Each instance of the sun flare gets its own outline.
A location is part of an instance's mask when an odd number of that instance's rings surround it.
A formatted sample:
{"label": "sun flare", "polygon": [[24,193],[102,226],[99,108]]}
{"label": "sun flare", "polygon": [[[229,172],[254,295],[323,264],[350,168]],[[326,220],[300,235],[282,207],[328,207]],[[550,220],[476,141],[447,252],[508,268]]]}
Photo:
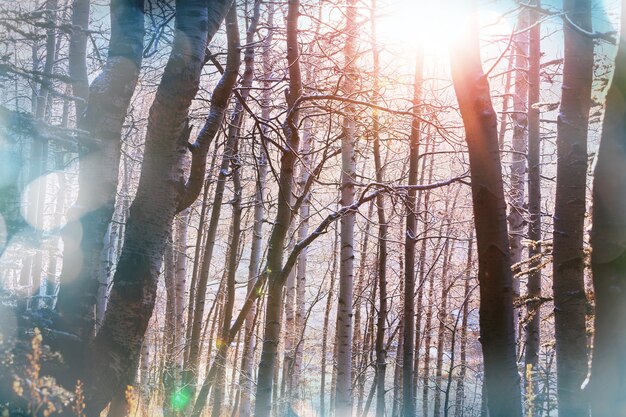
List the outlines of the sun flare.
{"label": "sun flare", "polygon": [[462,11],[454,8],[449,0],[398,0],[389,5],[388,11],[381,19],[381,36],[388,42],[398,43],[414,47],[421,45],[428,49],[446,49],[451,42],[462,33],[465,17]]}

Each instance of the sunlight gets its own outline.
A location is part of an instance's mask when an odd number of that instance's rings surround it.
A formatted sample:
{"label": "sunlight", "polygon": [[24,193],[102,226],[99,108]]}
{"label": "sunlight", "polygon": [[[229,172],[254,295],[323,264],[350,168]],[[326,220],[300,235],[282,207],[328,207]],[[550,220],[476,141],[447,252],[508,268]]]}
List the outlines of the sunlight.
{"label": "sunlight", "polygon": [[428,49],[445,53],[449,44],[461,33],[464,17],[459,8],[454,8],[449,0],[428,1],[424,0],[400,0],[386,7],[381,19],[380,34],[384,41],[402,44],[410,48],[415,48],[421,43]]}

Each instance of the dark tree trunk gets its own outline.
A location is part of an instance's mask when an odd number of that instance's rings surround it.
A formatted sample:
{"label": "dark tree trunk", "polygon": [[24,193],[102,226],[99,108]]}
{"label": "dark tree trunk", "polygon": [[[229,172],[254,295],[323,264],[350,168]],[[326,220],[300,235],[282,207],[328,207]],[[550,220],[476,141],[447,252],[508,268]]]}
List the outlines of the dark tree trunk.
{"label": "dark tree trunk", "polygon": [[515,333],[513,318],[513,297],[512,278],[501,167],[498,140],[496,115],[492,105],[487,77],[483,72],[480,57],[477,16],[473,17],[469,21],[463,44],[456,44],[451,55],[452,78],[464,124],[470,159],[472,194],[479,264],[478,278],[480,286],[480,338],[483,350],[490,417],[522,417],[520,382],[516,364]]}
{"label": "dark tree trunk", "polygon": [[73,27],[69,43],[69,53],[68,57],[69,63],[69,72],[72,79],[72,90],[73,96],[79,99],[75,101],[76,117],[77,121],[83,117],[86,107],[89,94],[89,90],[86,57],[87,58],[87,32],[89,25],[89,20],[90,0],[72,0],[72,25]]}
{"label": "dark tree trunk", "polygon": [[[538,373],[540,338],[540,326],[541,268],[541,243],[542,238],[541,227],[541,148],[540,125],[540,109],[532,106],[540,101],[540,93],[541,81],[540,77],[541,35],[541,29],[538,12],[531,9],[529,24],[531,28],[529,35],[529,71],[528,75],[529,85],[528,110],[528,152],[527,156],[528,170],[528,208],[529,214],[528,237],[531,242],[528,255],[530,272],[528,276],[527,287],[527,319],[525,339],[525,394],[532,397],[527,405],[529,417],[537,417],[541,414],[537,406],[538,385],[536,381]],[[535,5],[540,6],[540,0],[535,0]]]}
{"label": "dark tree trunk", "polygon": [[[138,79],[143,50],[144,0],[113,0],[110,5],[111,21],[111,33],[107,60],[104,67],[89,89],[89,99],[87,107],[78,119],[79,127],[88,131],[98,142],[88,143],[80,156],[78,178],[79,190],[76,202],[67,214],[68,222],[63,231],[64,249],[60,291],[57,305],[60,318],[58,326],[60,330],[78,336],[67,341],[60,341],[59,349],[72,369],[68,376],[67,385],[74,387],[80,371],[82,356],[86,345],[94,337],[95,321],[94,308],[96,301],[101,254],[104,238],[113,215],[117,189],[121,144],[121,133],[128,107]],[[72,59],[72,67],[79,66],[78,75],[82,72],[85,56],[75,56],[82,53],[79,47]],[[84,23],[85,15],[77,16]],[[88,8],[77,13],[88,13]]]}
{"label": "dark tree trunk", "polygon": [[266,269],[263,273],[268,275],[268,292],[266,309],[263,347],[258,371],[255,410],[255,417],[269,417],[272,405],[273,380],[276,362],[277,351],[280,334],[280,314],[282,309],[283,269],[284,246],[291,219],[291,208],[290,204],[294,177],[294,168],[299,145],[299,133],[297,129],[299,117],[297,105],[297,101],[302,93],[302,86],[300,66],[300,55],[298,41],[298,20],[300,4],[299,0],[289,0],[287,19],[287,57],[289,72],[288,114],[283,126],[283,129],[287,142],[281,156],[279,179],[279,191],[277,206],[277,212],[269,243]]}
{"label": "dark tree trunk", "polygon": [[626,122],[623,111],[623,98],[626,94],[626,9],[622,5],[621,18],[621,35],[616,60],[614,77],[606,99],[606,110],[593,185],[593,226],[591,235],[592,251],[592,268],[596,302],[594,348],[588,389],[593,417],[626,417],[626,327],[626,253],[626,142]]}
{"label": "dark tree trunk", "polygon": [[[557,376],[557,395],[559,415],[571,417],[588,416],[588,407],[580,388],[587,374],[586,298],[584,284],[584,252],[583,247],[586,204],[587,142],[588,119],[591,102],[591,89],[594,61],[593,40],[568,24],[564,24],[564,54],[562,95],[557,127],[557,166],[553,242],[553,280]],[[591,30],[591,0],[563,0],[564,12],[570,21],[584,30]]]}
{"label": "dark tree trunk", "polygon": [[[413,384],[414,380],[413,371],[414,356],[418,352],[414,352],[415,324],[415,250],[417,235],[417,207],[416,202],[417,190],[409,188],[406,204],[407,218],[406,222],[405,243],[404,305],[403,310],[404,327],[403,348],[403,371],[402,376],[403,408],[402,416],[411,417],[415,415],[415,399],[413,395],[414,389]],[[419,160],[420,125],[419,110],[423,67],[422,60],[423,51],[418,51],[416,61],[413,97],[413,111],[415,115],[412,119],[410,139],[408,186],[417,185]]]}
{"label": "dark tree trunk", "polygon": [[89,351],[85,382],[88,415],[97,415],[114,396],[123,402],[125,387],[134,381],[142,341],[154,306],[158,279],[169,228],[184,196],[185,189],[183,164],[189,147],[186,121],[189,107],[197,92],[208,40],[215,34],[231,4],[230,0],[210,2],[209,8],[203,0],[189,2],[178,1],[176,9],[176,34],[170,56],[150,111],[142,171],[135,200],[131,205],[123,249],[114,279],[109,305],[102,327]]}

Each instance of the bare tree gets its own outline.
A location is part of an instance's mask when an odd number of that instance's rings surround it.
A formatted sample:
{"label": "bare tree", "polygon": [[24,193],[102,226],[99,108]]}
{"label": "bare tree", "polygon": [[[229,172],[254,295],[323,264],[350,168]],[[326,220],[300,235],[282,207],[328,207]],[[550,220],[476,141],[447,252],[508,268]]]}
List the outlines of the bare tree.
{"label": "bare tree", "polygon": [[479,264],[478,277],[480,288],[480,334],[483,351],[488,398],[489,413],[491,417],[522,417],[520,382],[516,364],[515,333],[513,318],[513,288],[501,167],[498,141],[496,115],[492,105],[487,76],[483,73],[479,50],[477,17],[474,13],[467,24],[463,43],[456,44],[451,54],[452,77],[464,125],[469,152],[473,202]]}
{"label": "bare tree", "polygon": [[559,412],[563,415],[578,417],[588,416],[588,407],[580,391],[580,387],[587,374],[586,296],[584,285],[584,226],[586,206],[587,135],[594,61],[594,51],[593,40],[573,26],[591,31],[591,0],[563,0],[565,18],[564,31],[564,51],[562,96],[557,123],[557,168],[553,239],[553,285],[555,313],[555,329],[557,372],[557,392]]}
{"label": "bare tree", "polygon": [[615,64],[615,70],[606,101],[606,109],[593,186],[593,225],[591,234],[592,254],[592,267],[595,296],[595,329],[590,379],[587,389],[593,417],[626,416],[626,398],[624,394],[626,387],[623,376],[626,372],[624,357],[626,353],[626,332],[623,325],[626,315],[626,260],[624,243],[626,235],[626,203],[624,191],[626,184],[626,122],[623,116],[623,98],[626,93],[626,8],[622,4],[621,19],[621,34]]}

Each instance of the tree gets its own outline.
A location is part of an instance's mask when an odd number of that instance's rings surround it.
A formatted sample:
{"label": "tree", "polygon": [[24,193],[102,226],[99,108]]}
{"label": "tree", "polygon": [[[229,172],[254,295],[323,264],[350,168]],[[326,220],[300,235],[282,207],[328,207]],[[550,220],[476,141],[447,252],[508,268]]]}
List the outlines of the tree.
{"label": "tree", "polygon": [[563,0],[564,12],[566,17],[564,27],[564,51],[562,96],[557,123],[557,166],[553,240],[553,284],[555,315],[555,329],[557,372],[557,391],[559,411],[563,416],[580,417],[588,415],[588,407],[579,389],[587,374],[586,295],[584,285],[584,250],[583,246],[586,203],[587,135],[594,62],[593,40],[573,26],[591,31],[591,0]]}
{"label": "tree", "polygon": [[[528,80],[529,84],[528,103],[528,150],[527,154],[528,174],[528,208],[529,214],[528,237],[531,242],[528,254],[530,260],[527,287],[527,296],[529,300],[527,304],[527,319],[525,338],[525,355],[526,377],[530,376],[532,380],[525,379],[526,392],[533,396],[528,406],[530,410],[530,415],[534,417],[539,416],[539,411],[536,405],[537,384],[534,380],[538,370],[540,341],[540,325],[541,269],[541,242],[542,238],[541,223],[541,146],[540,123],[540,111],[537,105],[540,100],[541,78],[540,80],[541,30],[538,11],[530,10],[529,55]],[[540,1],[536,0],[535,5],[540,7]]]}
{"label": "tree", "polygon": [[[207,2],[199,0],[188,2],[178,1],[176,5],[176,34],[170,55],[150,111],[142,169],[137,194],[131,206],[123,248],[116,270],[108,308],[101,328],[89,350],[85,379],[88,411],[89,415],[97,415],[113,397],[115,404],[125,404],[125,387],[134,381],[142,341],[154,307],[157,284],[165,247],[174,215],[181,208],[190,188],[185,186],[182,166],[189,148],[188,139],[187,116],[189,107],[198,90],[201,70],[204,64],[207,44],[218,29],[231,5],[229,0]],[[190,180],[196,174],[193,159]],[[191,153],[194,160],[203,155]]]}
{"label": "tree", "polygon": [[626,184],[626,122],[623,116],[623,98],[626,93],[626,46],[623,42],[626,38],[626,8],[622,4],[621,17],[621,34],[616,58],[613,79],[606,98],[606,108],[593,185],[593,207],[591,243],[593,249],[591,262],[595,295],[595,329],[590,378],[586,390],[589,395],[592,417],[626,416],[626,385],[623,377],[626,372],[624,358],[626,354],[626,332],[623,325],[626,315],[626,253],[624,244],[626,235],[626,201],[624,191]]}
{"label": "tree", "polygon": [[[100,259],[104,238],[113,215],[117,188],[121,146],[121,133],[129,104],[137,83],[142,60],[144,29],[144,0],[112,0],[110,7],[111,31],[107,60],[99,75],[90,85],[87,106],[83,114],[78,114],[78,126],[87,131],[97,140],[87,144],[81,153],[79,172],[79,191],[76,203],[67,214],[69,221],[63,233],[64,247],[61,281],[62,285],[58,299],[59,329],[78,337],[78,343],[73,339],[61,340],[59,349],[68,362],[70,370],[67,381],[70,387],[75,384],[85,348],[94,336],[95,324],[94,307],[96,300]],[[81,47],[72,48],[72,70],[80,80],[85,58]],[[81,10],[87,5],[80,3],[76,13],[89,13]],[[75,16],[82,26],[85,21],[84,16]],[[83,42],[74,38],[73,43]],[[83,91],[79,87],[77,94]]]}
{"label": "tree", "polygon": [[287,57],[289,72],[289,88],[287,96],[288,112],[283,127],[286,143],[282,151],[279,176],[279,190],[276,216],[269,242],[267,257],[267,265],[264,272],[268,277],[268,289],[262,354],[258,371],[255,410],[254,415],[258,417],[269,417],[271,410],[271,403],[273,387],[272,383],[280,334],[280,312],[282,308],[282,290],[286,276],[283,264],[283,257],[285,240],[291,220],[291,209],[290,205],[294,176],[294,169],[300,141],[298,128],[299,112],[297,101],[302,93],[302,80],[300,66],[300,57],[298,41],[298,18],[300,11],[300,0],[289,0],[287,19]]}
{"label": "tree", "polygon": [[[350,415],[352,411],[352,339],[353,335],[352,322],[354,263],[354,233],[355,213],[349,213],[340,219],[340,241],[339,284],[336,332],[337,348],[337,380],[335,392],[335,415]],[[355,111],[353,106],[348,106],[343,120],[341,146],[342,158],[341,199],[341,205],[346,206],[352,205],[354,201],[356,174],[355,143]],[[345,64],[344,68],[345,76],[342,88],[344,96],[349,97],[354,93],[357,73],[355,64],[356,56],[356,40],[358,32],[356,0],[347,0],[346,20],[344,56]]]}
{"label": "tree", "polygon": [[501,167],[498,143],[496,115],[492,105],[487,75],[483,73],[480,57],[477,18],[475,14],[468,18],[463,41],[458,39],[451,52],[452,79],[464,125],[470,160],[472,195],[479,267],[478,278],[480,289],[480,340],[482,344],[490,417],[522,417],[519,375],[517,371],[515,345],[515,332],[513,320],[512,278]]}

